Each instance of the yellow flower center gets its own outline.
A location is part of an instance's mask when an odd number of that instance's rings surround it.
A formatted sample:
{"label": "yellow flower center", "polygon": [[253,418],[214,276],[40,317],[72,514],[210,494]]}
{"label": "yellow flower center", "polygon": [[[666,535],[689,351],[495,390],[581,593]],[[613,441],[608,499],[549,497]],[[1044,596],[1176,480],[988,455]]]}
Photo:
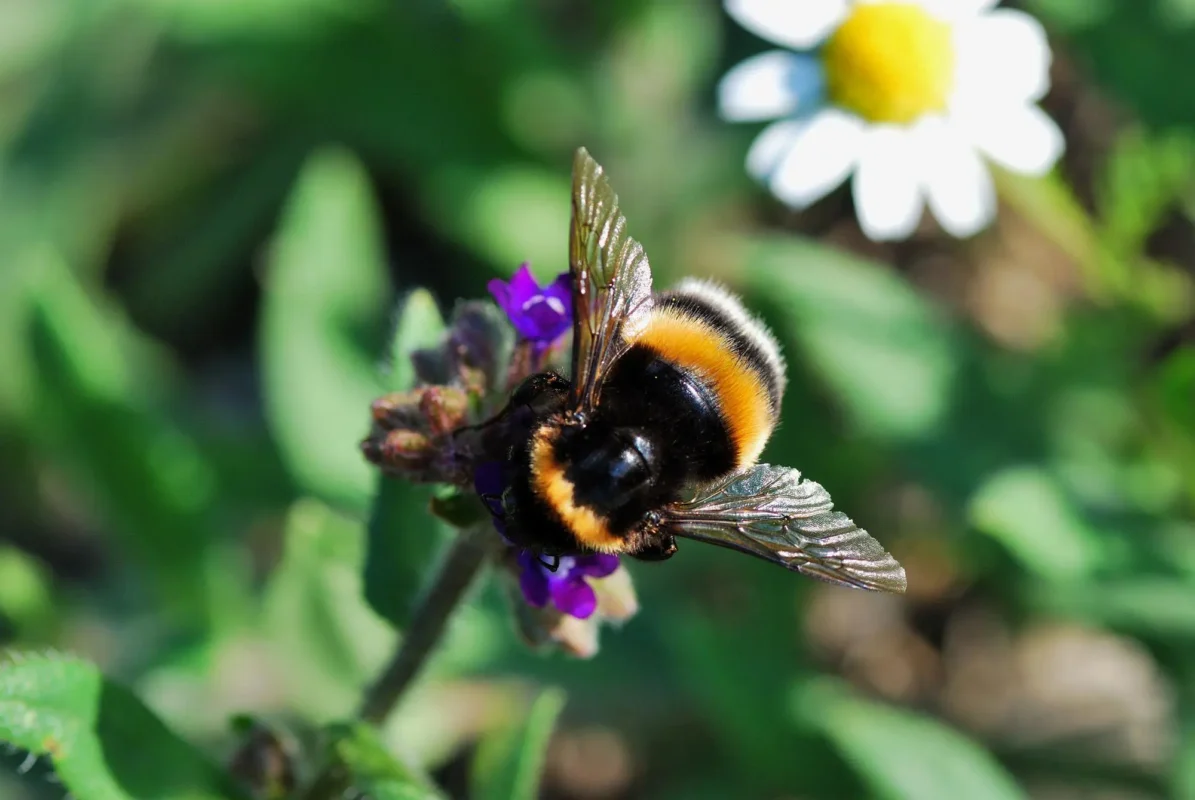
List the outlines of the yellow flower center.
{"label": "yellow flower center", "polygon": [[827,42],[823,52],[829,96],[832,101],[873,122],[908,123],[927,113],[944,110],[953,83],[955,56],[949,25],[929,15],[922,7],[904,1],[858,5]]}

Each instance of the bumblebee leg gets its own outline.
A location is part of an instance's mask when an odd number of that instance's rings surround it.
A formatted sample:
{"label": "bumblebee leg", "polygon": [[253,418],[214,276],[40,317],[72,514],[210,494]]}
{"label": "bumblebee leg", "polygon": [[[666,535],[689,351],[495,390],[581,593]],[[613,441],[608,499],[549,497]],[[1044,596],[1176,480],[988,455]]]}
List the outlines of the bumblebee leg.
{"label": "bumblebee leg", "polygon": [[645,540],[641,546],[632,552],[627,554],[639,560],[648,561],[662,561],[670,558],[677,552],[677,546],[675,542],[675,537],[670,534],[663,534],[654,536]]}
{"label": "bumblebee leg", "polygon": [[[560,562],[560,557],[557,553],[549,557],[546,557],[542,555],[538,556],[538,562],[550,571],[554,573],[558,570]],[[551,558],[550,562],[545,558]]]}

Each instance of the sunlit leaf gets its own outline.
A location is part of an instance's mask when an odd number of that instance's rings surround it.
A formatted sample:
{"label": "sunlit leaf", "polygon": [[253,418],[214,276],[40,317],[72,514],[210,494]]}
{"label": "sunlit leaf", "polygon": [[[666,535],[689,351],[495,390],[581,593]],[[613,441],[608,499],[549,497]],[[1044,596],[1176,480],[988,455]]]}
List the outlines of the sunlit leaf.
{"label": "sunlit leaf", "polygon": [[793,697],[794,712],[806,724],[821,730],[867,782],[877,797],[892,800],[1019,800],[1027,796],[997,761],[977,743],[930,717],[856,698],[844,687],[832,682],[813,681],[802,687]]}
{"label": "sunlit leaf", "polygon": [[431,347],[439,343],[445,331],[444,321],[433,295],[425,289],[416,289],[408,295],[397,310],[394,329],[386,355],[388,363],[384,383],[388,390],[395,391],[408,389],[413,386],[415,377],[410,357],[415,350]]}
{"label": "sunlit leaf", "polygon": [[129,691],[103,679],[94,665],[74,657],[10,653],[8,662],[0,664],[0,739],[40,757],[48,757],[61,781],[79,800],[139,800],[150,797],[165,800],[238,800],[244,796],[205,757],[171,732]]}
{"label": "sunlit leaf", "polygon": [[1081,512],[1067,496],[1060,484],[1043,471],[1028,467],[1011,469],[992,477],[974,497],[970,511],[971,520],[977,528],[998,540],[1029,569],[1043,577],[1058,580],[1076,579],[1087,575],[1101,563],[1103,552],[1098,533],[1089,527]]}
{"label": "sunlit leaf", "polygon": [[326,720],[349,714],[359,699],[360,690],[382,664],[395,639],[394,631],[368,607],[364,600],[361,575],[364,559],[364,533],[361,525],[310,499],[293,505],[287,520],[284,557],[272,576],[266,592],[264,626],[284,667],[287,696],[310,714]]}
{"label": "sunlit leaf", "polygon": [[430,193],[436,214],[451,233],[473,248],[478,255],[510,271],[520,263],[529,260],[540,278],[550,278],[567,269],[567,237],[569,213],[569,185],[567,172],[543,170],[529,166],[511,166],[486,173],[470,170],[443,173],[432,187]]}
{"label": "sunlit leaf", "polygon": [[45,566],[28,554],[13,547],[0,545],[0,615],[21,630],[33,626],[53,613],[50,576]]}
{"label": "sunlit leaf", "polygon": [[369,404],[379,392],[376,358],[388,309],[386,271],[378,224],[365,172],[352,157],[341,151],[325,151],[313,156],[302,172],[272,246],[266,279],[260,342],[267,416],[291,470],[304,487],[321,498],[359,510],[366,506],[372,483],[371,471],[357,447],[367,429]]}
{"label": "sunlit leaf", "polygon": [[532,704],[525,719],[489,735],[480,745],[472,766],[470,798],[474,800],[535,800],[539,795],[539,787],[549,741],[553,728],[565,702],[565,694],[557,689],[548,689],[539,694]]}

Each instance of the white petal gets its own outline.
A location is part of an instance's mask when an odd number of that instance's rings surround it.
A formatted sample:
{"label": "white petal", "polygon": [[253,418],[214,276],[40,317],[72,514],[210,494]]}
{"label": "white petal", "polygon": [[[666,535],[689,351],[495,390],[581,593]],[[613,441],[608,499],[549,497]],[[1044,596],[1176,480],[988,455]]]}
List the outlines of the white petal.
{"label": "white petal", "polygon": [[916,167],[919,160],[914,138],[908,129],[885,125],[873,128],[865,133],[862,144],[862,152],[852,186],[856,209],[863,232],[870,238],[877,241],[907,238],[918,225],[923,207]]}
{"label": "white petal", "polygon": [[1065,149],[1065,140],[1056,123],[1036,105],[1026,105],[1018,107],[999,106],[985,114],[972,116],[967,121],[968,132],[975,144],[994,161],[1015,172],[1041,176],[1051,169]]}
{"label": "white petal", "polygon": [[920,139],[918,147],[923,159],[921,170],[929,207],[945,231],[953,236],[961,238],[973,235],[990,223],[996,212],[996,198],[989,170],[975,149],[951,121],[936,118],[923,121],[918,127],[916,134]]}
{"label": "white petal", "polygon": [[808,49],[818,44],[846,17],[848,10],[848,0],[726,0],[725,6],[727,13],[746,29],[760,37],[796,49]]}
{"label": "white petal", "polygon": [[775,118],[790,115],[796,111],[799,105],[817,102],[824,92],[824,75],[820,61],[812,56],[777,50],[752,57],[736,65],[722,79],[717,89],[720,114],[729,121],[750,121]]}
{"label": "white petal", "polygon": [[768,125],[756,138],[749,149],[746,160],[747,171],[758,180],[767,181],[781,159],[787,152],[805,124],[804,120],[786,119]]}
{"label": "white petal", "polygon": [[1044,29],[1036,19],[1020,11],[1000,9],[957,25],[954,38],[957,62],[955,97],[961,103],[990,103],[994,99],[1006,99],[1021,102],[1041,99],[1049,89],[1052,55]]}
{"label": "white petal", "polygon": [[864,130],[862,121],[857,117],[837,109],[827,109],[802,123],[786,153],[778,162],[770,181],[770,187],[775,195],[786,204],[798,208],[806,207],[839,186],[847,177],[857,162]]}

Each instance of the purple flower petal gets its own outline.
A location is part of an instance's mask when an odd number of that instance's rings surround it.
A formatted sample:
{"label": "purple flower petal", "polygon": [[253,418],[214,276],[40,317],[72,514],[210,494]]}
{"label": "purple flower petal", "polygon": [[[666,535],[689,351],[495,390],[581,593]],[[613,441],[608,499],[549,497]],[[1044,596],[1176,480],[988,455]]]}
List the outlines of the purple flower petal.
{"label": "purple flower petal", "polygon": [[572,316],[571,281],[568,273],[558,276],[552,284],[544,288],[540,287],[531,273],[528,264],[523,263],[508,282],[495,279],[486,284],[497,303],[502,309],[521,338],[544,348],[551,344],[570,328]]}
{"label": "purple flower petal", "polygon": [[518,562],[521,568],[519,580],[524,599],[531,605],[537,607],[542,607],[546,605],[552,593],[548,578],[543,567],[535,556],[527,551],[521,551],[518,556]]}
{"label": "purple flower petal", "polygon": [[576,566],[577,560],[575,556],[562,555],[556,557],[556,570],[550,570],[545,566],[544,568],[547,572],[548,578],[550,582],[558,582],[567,580]]}
{"label": "purple flower petal", "polygon": [[534,295],[541,294],[541,289],[530,268],[529,262],[524,262],[513,275],[509,283],[512,297],[521,304]]}
{"label": "purple flower petal", "polygon": [[567,309],[571,311],[572,301],[572,277],[569,271],[561,274],[548,286],[543,291],[544,296],[554,297],[562,301]]}
{"label": "purple flower petal", "polygon": [[512,306],[511,301],[511,292],[510,285],[505,281],[498,278],[494,278],[487,282],[487,289],[494,298],[496,302],[503,311],[509,315]]}
{"label": "purple flower petal", "polygon": [[596,553],[577,558],[576,574],[594,578],[603,578],[608,576],[618,569],[620,563],[619,556],[612,554]]}
{"label": "purple flower petal", "polygon": [[575,578],[551,584],[551,596],[554,604],[561,612],[580,619],[586,619],[593,614],[597,606],[597,597],[593,589],[585,581],[579,574]]}
{"label": "purple flower petal", "polygon": [[525,338],[552,342],[568,329],[570,322],[567,307],[559,298],[542,295],[538,295],[525,303],[522,312],[523,317],[534,332]]}

